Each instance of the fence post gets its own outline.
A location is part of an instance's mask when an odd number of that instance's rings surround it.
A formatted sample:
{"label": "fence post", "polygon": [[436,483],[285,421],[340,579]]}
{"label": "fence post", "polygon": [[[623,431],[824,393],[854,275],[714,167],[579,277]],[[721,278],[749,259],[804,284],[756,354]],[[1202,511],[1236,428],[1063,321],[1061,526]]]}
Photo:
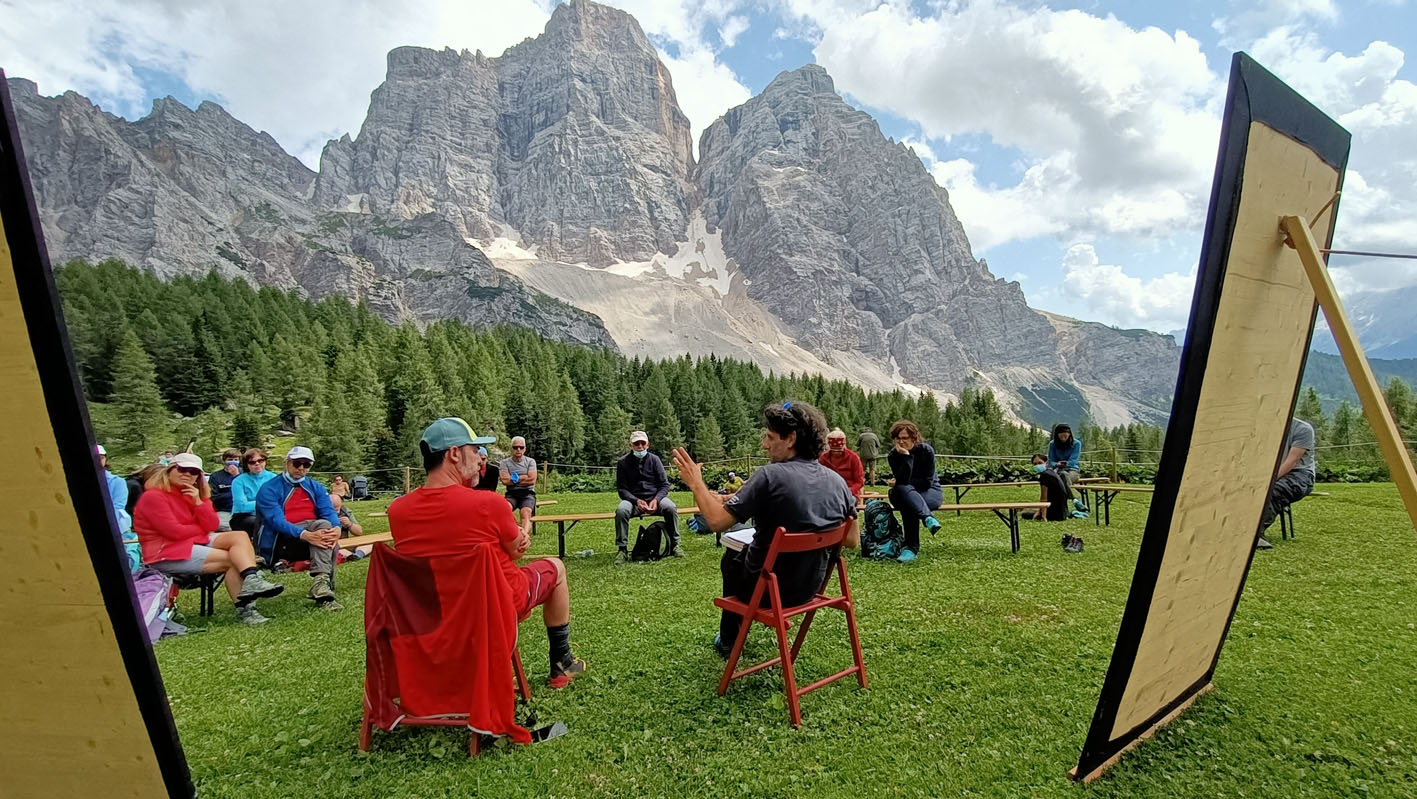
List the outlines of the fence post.
{"label": "fence post", "polygon": [[404,485],[404,495],[410,493],[411,489],[411,482],[410,467],[406,466],[402,468],[404,473],[403,479]]}
{"label": "fence post", "polygon": [[1111,448],[1111,481],[1116,484],[1119,480],[1118,473],[1118,452],[1116,447],[1114,444]]}

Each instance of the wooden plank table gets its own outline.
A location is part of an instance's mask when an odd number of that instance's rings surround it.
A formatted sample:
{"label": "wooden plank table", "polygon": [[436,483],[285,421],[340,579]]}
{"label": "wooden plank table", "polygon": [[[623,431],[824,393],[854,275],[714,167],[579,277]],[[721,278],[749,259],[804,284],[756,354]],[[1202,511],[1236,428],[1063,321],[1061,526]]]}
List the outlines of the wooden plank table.
{"label": "wooden plank table", "polygon": [[1094,483],[1076,486],[1081,491],[1093,491],[1097,501],[1092,504],[1095,526],[1100,526],[1104,524],[1104,514],[1106,525],[1110,526],[1110,507],[1114,499],[1121,493],[1142,493],[1149,494],[1154,493],[1154,486]]}

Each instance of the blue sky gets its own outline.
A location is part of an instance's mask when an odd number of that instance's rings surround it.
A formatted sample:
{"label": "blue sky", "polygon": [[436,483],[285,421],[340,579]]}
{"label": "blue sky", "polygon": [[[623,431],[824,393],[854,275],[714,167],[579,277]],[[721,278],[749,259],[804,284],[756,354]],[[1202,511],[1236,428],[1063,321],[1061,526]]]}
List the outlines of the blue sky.
{"label": "blue sky", "polygon": [[[1412,0],[1261,0],[1257,2],[1096,2],[1070,6],[1028,2],[937,0],[884,4],[870,0],[617,0],[610,3],[634,14],[663,55],[696,135],[719,114],[759,91],[779,72],[813,62],[826,67],[849,102],[874,114],[887,135],[910,144],[950,195],[973,245],[996,276],[1021,282],[1032,306],[1072,316],[1168,332],[1184,325],[1209,189],[1230,54],[1244,48],[1354,132],[1354,150],[1337,235],[1338,246],[1405,251],[1417,249],[1417,81],[1405,53],[1417,50],[1417,3]],[[73,89],[129,119],[144,115],[154,98],[170,94],[189,104],[213,99],[315,168],[324,141],[357,130],[389,49],[403,44],[483,50],[490,55],[542,30],[552,6],[551,0],[445,0],[394,5],[362,0],[216,2],[192,6],[164,0],[112,0],[42,4],[0,0],[0,63],[11,75],[35,79],[47,95]],[[1417,284],[1417,270],[1386,262],[1334,262],[1334,275],[1346,296]]]}

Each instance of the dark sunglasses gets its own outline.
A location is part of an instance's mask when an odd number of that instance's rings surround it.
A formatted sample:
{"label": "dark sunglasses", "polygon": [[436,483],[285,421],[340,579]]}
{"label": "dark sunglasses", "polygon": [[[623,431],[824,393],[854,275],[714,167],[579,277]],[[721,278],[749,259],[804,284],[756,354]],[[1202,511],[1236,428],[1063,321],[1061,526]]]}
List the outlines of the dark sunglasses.
{"label": "dark sunglasses", "polygon": [[201,477],[204,473],[200,469],[189,467],[180,467],[176,470],[182,474],[197,477]]}
{"label": "dark sunglasses", "polygon": [[312,461],[304,459],[290,461],[292,465],[297,468],[309,468],[313,465]]}
{"label": "dark sunglasses", "polygon": [[263,463],[267,462],[265,458],[251,458],[246,461],[248,464]]}
{"label": "dark sunglasses", "polygon": [[514,450],[523,450],[527,448],[524,446],[513,445],[511,448]]}

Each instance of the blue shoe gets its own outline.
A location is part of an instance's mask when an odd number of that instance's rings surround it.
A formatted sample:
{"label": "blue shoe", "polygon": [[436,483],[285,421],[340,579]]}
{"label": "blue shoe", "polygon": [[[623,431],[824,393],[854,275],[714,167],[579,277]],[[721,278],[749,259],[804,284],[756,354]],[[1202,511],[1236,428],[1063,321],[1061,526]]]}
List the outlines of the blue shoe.
{"label": "blue shoe", "polygon": [[924,525],[931,534],[932,536],[936,534],[942,525],[937,519],[932,516],[927,516],[924,520]]}
{"label": "blue shoe", "polygon": [[1077,511],[1086,513],[1088,510],[1087,506],[1083,503],[1081,499],[1073,499],[1073,506]]}
{"label": "blue shoe", "polygon": [[914,561],[917,557],[916,553],[908,549],[904,549],[896,560],[901,563],[909,563]]}

